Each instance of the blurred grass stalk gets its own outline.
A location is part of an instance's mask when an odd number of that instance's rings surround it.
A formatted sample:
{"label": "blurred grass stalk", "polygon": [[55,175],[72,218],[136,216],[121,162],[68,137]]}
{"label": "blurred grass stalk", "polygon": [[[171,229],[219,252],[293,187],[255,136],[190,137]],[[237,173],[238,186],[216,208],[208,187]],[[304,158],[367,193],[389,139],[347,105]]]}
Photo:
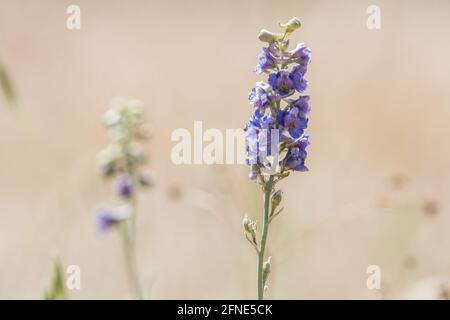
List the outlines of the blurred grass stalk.
{"label": "blurred grass stalk", "polygon": [[15,106],[16,102],[16,95],[12,85],[12,83],[5,66],[1,60],[0,61],[0,86],[7,103],[11,106]]}
{"label": "blurred grass stalk", "polygon": [[44,297],[45,300],[64,300],[68,298],[65,290],[64,283],[63,270],[61,262],[59,258],[55,257],[53,260],[53,266],[52,277],[49,289],[45,292]]}

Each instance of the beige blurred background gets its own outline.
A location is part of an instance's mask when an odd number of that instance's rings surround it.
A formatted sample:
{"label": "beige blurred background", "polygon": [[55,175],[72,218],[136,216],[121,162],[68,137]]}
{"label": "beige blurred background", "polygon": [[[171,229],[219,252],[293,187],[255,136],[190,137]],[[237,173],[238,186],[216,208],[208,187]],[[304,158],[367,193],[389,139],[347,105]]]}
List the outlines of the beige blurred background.
{"label": "beige blurred background", "polygon": [[[58,251],[65,266],[80,265],[82,273],[82,290],[68,292],[72,299],[127,299],[132,297],[125,275],[120,242],[116,233],[101,237],[96,232],[94,209],[113,200],[112,187],[98,176],[95,164],[96,154],[109,140],[100,120],[112,97],[119,95],[135,96],[147,105],[147,121],[153,125],[154,137],[145,147],[151,158],[149,168],[158,174],[156,187],[139,195],[138,258],[147,296],[154,299],[240,299],[256,297],[255,276],[256,256],[242,235],[241,220],[245,212],[259,218],[262,200],[260,190],[247,179],[247,167],[236,165],[172,165],[170,133],[177,128],[193,128],[193,120],[202,120],[205,128],[242,128],[251,112],[246,95],[255,82],[263,79],[252,72],[262,45],[255,39],[261,27],[276,30],[277,23],[298,15],[304,26],[292,36],[292,42],[307,42],[314,54],[307,76],[313,109],[309,131],[312,137],[308,160],[309,172],[296,174],[283,182],[285,211],[274,223],[269,234],[269,252],[273,257],[269,299],[359,298],[382,299],[405,297],[443,298],[450,293],[450,146],[448,142],[450,109],[450,4],[446,1],[158,1],[50,1],[0,0],[0,58],[6,64],[18,96],[18,107],[10,108],[0,99],[0,299],[41,299],[51,274],[51,252]],[[72,3],[81,6],[81,31],[66,30],[66,7]],[[366,7],[372,3],[381,6],[381,31],[366,29]],[[378,264],[382,273],[382,290],[366,289],[366,267]]]}

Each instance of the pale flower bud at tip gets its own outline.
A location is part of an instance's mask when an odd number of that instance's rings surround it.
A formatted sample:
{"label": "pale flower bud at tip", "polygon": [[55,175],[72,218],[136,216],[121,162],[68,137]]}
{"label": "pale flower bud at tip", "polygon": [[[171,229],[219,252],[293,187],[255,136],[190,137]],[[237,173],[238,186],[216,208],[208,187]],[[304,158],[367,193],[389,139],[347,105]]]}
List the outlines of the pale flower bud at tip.
{"label": "pale flower bud at tip", "polygon": [[284,23],[279,23],[279,26],[283,28],[285,28],[285,32],[287,33],[291,33],[297,29],[301,26],[301,22],[300,21],[297,17],[294,17],[287,22],[288,23],[282,24]]}

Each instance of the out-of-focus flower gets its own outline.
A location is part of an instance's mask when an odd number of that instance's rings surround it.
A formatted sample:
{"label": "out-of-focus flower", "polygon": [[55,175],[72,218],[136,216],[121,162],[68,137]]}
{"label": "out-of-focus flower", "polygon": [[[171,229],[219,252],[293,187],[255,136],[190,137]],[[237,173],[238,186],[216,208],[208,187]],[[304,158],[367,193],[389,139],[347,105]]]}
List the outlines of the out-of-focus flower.
{"label": "out-of-focus flower", "polygon": [[119,177],[116,182],[116,188],[117,194],[125,198],[130,198],[133,192],[134,186],[133,180],[128,176],[123,176]]}
{"label": "out-of-focus flower", "polygon": [[121,236],[124,243],[125,259],[132,287],[138,299],[143,297],[134,257],[134,239],[136,212],[137,211],[135,195],[140,187],[148,186],[152,184],[151,178],[142,172],[142,165],[147,161],[147,155],[142,151],[141,142],[150,136],[149,131],[144,122],[144,108],[142,102],[132,98],[118,97],[112,100],[110,109],[105,114],[103,120],[111,139],[110,143],[98,154],[97,161],[102,175],[109,178],[115,177],[114,186],[116,194],[124,205],[116,208],[102,208],[98,210],[97,217],[98,231],[104,233],[121,224]]}
{"label": "out-of-focus flower", "polygon": [[131,208],[125,205],[114,209],[101,207],[103,208],[98,209],[97,215],[97,219],[98,229],[100,233],[105,233],[109,231],[113,227],[117,225],[121,222],[127,219],[131,216]]}

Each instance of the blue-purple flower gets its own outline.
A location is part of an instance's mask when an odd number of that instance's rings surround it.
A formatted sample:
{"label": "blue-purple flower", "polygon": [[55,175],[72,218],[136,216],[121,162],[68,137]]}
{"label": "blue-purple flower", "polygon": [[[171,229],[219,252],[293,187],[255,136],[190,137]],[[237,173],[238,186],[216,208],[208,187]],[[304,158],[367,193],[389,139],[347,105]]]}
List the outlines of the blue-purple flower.
{"label": "blue-purple flower", "polygon": [[271,89],[269,85],[267,83],[263,82],[257,82],[256,85],[251,91],[248,98],[251,104],[256,108],[263,108],[269,106],[271,97]]}
{"label": "blue-purple flower", "polygon": [[305,164],[305,160],[307,155],[306,148],[309,144],[309,136],[305,134],[295,141],[289,148],[285,158],[283,160],[284,165],[287,169],[291,169],[295,171],[306,171],[308,170]]}
{"label": "blue-purple flower", "polygon": [[246,150],[247,157],[246,158],[246,164],[251,167],[250,177],[253,181],[257,177],[256,173],[260,172],[261,168],[265,167],[266,157],[271,155],[278,154],[279,131],[277,122],[270,111],[261,112],[260,110],[256,109],[253,114],[245,129],[245,136],[247,141]]}
{"label": "blue-purple flower", "polygon": [[306,72],[306,67],[305,67],[301,65],[297,65],[295,66],[294,66],[289,76],[293,79],[295,88],[299,93],[301,93],[305,91],[307,86],[307,80],[303,77]]}
{"label": "blue-purple flower", "polygon": [[262,52],[258,55],[258,64],[254,69],[257,74],[260,74],[267,70],[275,67],[276,63],[275,59],[267,48],[263,48]]}
{"label": "blue-purple flower", "polygon": [[298,91],[300,93],[304,92],[307,86],[307,82],[304,78],[304,70],[301,65],[297,65],[290,71],[286,70],[281,70],[275,73],[270,74],[269,77],[268,82],[271,86],[280,96],[284,96],[292,94],[294,90]]}
{"label": "blue-purple flower", "polygon": [[299,43],[296,48],[292,50],[287,52],[287,55],[297,63],[303,66],[307,66],[309,63],[311,59],[311,51],[309,47],[308,47],[303,43]]}
{"label": "blue-purple flower", "polygon": [[286,70],[282,70],[275,73],[270,74],[268,79],[268,83],[270,84],[274,91],[278,92],[279,94],[283,96],[289,94],[295,87],[294,79],[291,76],[290,72]]}
{"label": "blue-purple flower", "polygon": [[308,124],[308,120],[307,116],[310,111],[309,102],[309,96],[300,96],[297,100],[293,100],[289,106],[285,110],[280,110],[277,114],[277,120],[281,129],[283,130],[283,137],[280,138],[284,141],[286,137],[284,134],[287,132],[289,134],[288,138],[298,139],[304,132]]}

